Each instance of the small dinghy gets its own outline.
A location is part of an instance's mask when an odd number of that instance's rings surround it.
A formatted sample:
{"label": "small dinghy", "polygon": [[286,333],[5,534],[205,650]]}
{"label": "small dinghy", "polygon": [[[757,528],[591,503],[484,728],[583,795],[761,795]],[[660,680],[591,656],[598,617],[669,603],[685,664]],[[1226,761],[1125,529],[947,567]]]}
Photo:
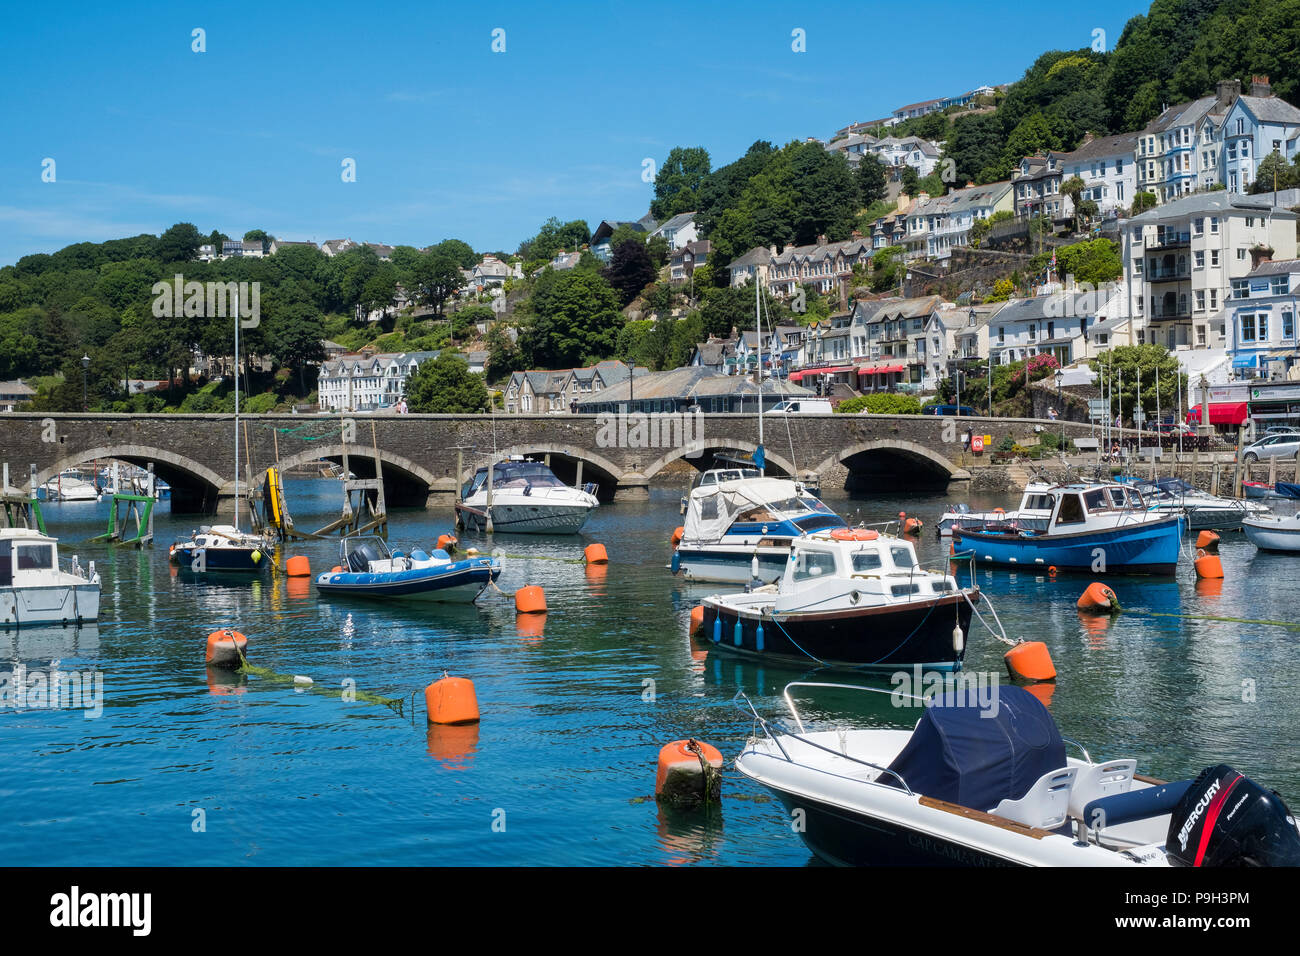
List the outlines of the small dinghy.
{"label": "small dinghy", "polygon": [[[784,690],[797,729],[780,729],[759,716],[743,695],[738,695],[764,734],[750,739],[734,763],[738,770],[776,795],[791,813],[801,810],[803,842],[821,859],[839,865],[900,864],[1049,866],[1300,866],[1300,831],[1282,799],[1224,764],[1208,767],[1193,779],[1170,783],[1136,775],[1134,758],[1094,762],[1085,749],[1061,736],[1048,710],[1030,692],[1013,685],[995,686],[992,698],[960,683],[928,700],[915,728],[807,731],[790,695],[792,687],[818,687],[891,694],[886,690],[839,684],[792,682]],[[1066,757],[1065,743],[1078,747],[1082,757]]]}
{"label": "small dinghy", "polygon": [[1300,514],[1289,516],[1261,516],[1244,519],[1241,526],[1246,536],[1258,549],[1265,551],[1292,553],[1300,553]]}
{"label": "small dinghy", "polygon": [[445,550],[436,549],[430,554],[416,548],[408,554],[401,551],[390,551],[383,539],[368,536],[345,538],[340,546],[345,563],[319,575],[316,580],[317,589],[323,594],[411,601],[469,603],[500,576],[501,569],[500,559],[479,555],[455,561]]}

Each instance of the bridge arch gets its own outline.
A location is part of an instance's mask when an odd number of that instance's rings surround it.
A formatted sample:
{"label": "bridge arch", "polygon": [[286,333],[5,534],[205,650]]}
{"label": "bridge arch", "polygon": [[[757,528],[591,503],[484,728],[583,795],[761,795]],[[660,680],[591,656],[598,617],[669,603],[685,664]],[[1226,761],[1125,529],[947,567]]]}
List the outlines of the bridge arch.
{"label": "bridge arch", "polygon": [[848,471],[845,486],[850,491],[946,490],[950,480],[969,478],[969,473],[927,446],[903,439],[891,438],[855,443],[835,452],[822,461],[815,470],[819,475],[836,465],[844,465]]}
{"label": "bridge arch", "polygon": [[[439,476],[408,458],[381,448],[377,452],[383,468],[385,500],[389,506],[404,507],[420,507],[425,504],[430,490],[439,480]],[[283,459],[277,464],[282,472],[320,460],[327,460],[341,464],[346,447],[349,470],[361,477],[374,477],[374,449],[352,444],[346,446],[341,443],[313,447]],[[269,469],[261,469],[254,479],[255,485],[260,485]]]}
{"label": "bridge arch", "polygon": [[185,456],[159,448],[130,444],[94,447],[66,454],[52,464],[37,472],[36,479],[38,487],[63,471],[90,461],[113,459],[140,466],[153,463],[155,473],[171,486],[171,511],[179,513],[197,513],[215,511],[219,492],[229,483],[227,478]]}
{"label": "bridge arch", "polygon": [[[757,450],[758,444],[739,439],[729,439],[713,441],[702,439],[669,450],[644,470],[644,477],[648,480],[673,462],[685,458],[694,463],[697,459],[705,467],[712,461],[713,453],[724,451],[740,451],[751,455]],[[797,470],[789,460],[765,447],[765,460],[769,471],[773,466],[784,476],[794,476]],[[695,464],[700,469],[701,464]]]}

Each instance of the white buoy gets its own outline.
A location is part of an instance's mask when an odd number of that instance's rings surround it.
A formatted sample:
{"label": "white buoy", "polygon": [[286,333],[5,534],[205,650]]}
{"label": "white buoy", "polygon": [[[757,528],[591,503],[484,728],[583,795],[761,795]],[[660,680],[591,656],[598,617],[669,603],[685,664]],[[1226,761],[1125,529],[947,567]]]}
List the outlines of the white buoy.
{"label": "white buoy", "polygon": [[959,624],[954,627],[952,634],[952,639],[954,652],[959,654],[962,653],[964,646],[964,635],[962,629]]}

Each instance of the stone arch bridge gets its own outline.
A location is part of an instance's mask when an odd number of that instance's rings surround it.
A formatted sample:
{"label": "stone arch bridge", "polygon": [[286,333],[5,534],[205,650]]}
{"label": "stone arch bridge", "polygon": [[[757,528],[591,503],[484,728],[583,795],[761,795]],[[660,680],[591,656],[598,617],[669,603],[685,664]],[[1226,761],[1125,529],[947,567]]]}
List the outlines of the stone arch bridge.
{"label": "stone arch bridge", "polygon": [[[346,453],[349,469],[360,477],[374,477],[377,454],[389,505],[400,507],[450,500],[460,482],[494,456],[523,455],[546,456],[562,481],[597,481],[602,499],[644,497],[657,474],[682,459],[699,470],[712,465],[715,453],[752,452],[758,442],[758,419],[753,413],[645,416],[557,415],[409,415],[248,415],[240,417],[241,482],[256,481],[276,462],[284,469],[325,460],[341,463]],[[234,494],[234,417],[230,415],[61,414],[9,413],[0,415],[0,462],[8,463],[11,485],[24,486],[33,467],[38,485],[69,467],[111,458],[153,467],[172,487],[173,511],[213,513]],[[823,415],[815,416],[765,416],[763,423],[769,473],[819,477],[838,465],[846,468],[850,488],[880,491],[942,489],[988,463],[989,454],[973,455],[964,439],[967,429],[992,438],[993,448],[1006,434],[1024,440],[1038,425],[1079,437],[1090,434],[1089,426],[1010,419],[959,419],[931,416]]]}

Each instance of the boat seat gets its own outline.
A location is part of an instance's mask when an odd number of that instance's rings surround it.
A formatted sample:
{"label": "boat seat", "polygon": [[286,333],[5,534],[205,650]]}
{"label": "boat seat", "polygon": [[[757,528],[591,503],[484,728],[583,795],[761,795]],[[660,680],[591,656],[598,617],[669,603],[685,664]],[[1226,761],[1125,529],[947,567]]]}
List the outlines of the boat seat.
{"label": "boat seat", "polygon": [[1087,821],[1083,810],[1089,802],[1104,797],[1128,792],[1131,788],[1136,767],[1136,759],[1118,759],[1080,768],[1069,795],[1069,816]]}
{"label": "boat seat", "polygon": [[1024,796],[1017,800],[1003,799],[990,813],[1033,827],[1050,830],[1058,828],[1065,822],[1068,812],[1070,791],[1079,769],[1071,767],[1053,770],[1041,776]]}
{"label": "boat seat", "polygon": [[442,561],[451,562],[451,557],[447,551],[439,548],[434,550],[432,554],[432,559],[436,561]]}
{"label": "boat seat", "polygon": [[429,560],[429,555],[422,550],[417,548],[412,550],[411,557],[413,561],[421,562]]}
{"label": "boat seat", "polygon": [[1092,799],[1083,806],[1082,819],[1091,827],[1094,821],[1101,827],[1109,827],[1171,813],[1192,783],[1191,779],[1156,786],[1146,787]]}

